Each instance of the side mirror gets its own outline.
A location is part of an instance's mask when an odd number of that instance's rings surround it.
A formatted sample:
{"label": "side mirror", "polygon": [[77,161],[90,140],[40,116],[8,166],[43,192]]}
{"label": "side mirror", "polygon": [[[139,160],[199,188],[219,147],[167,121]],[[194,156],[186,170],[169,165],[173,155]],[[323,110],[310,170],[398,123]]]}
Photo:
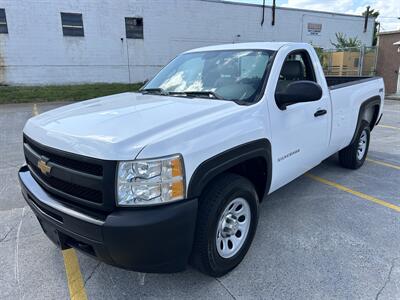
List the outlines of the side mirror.
{"label": "side mirror", "polygon": [[310,102],[319,100],[322,96],[322,89],[318,83],[311,81],[294,81],[287,86],[284,90],[275,94],[275,98],[278,106],[282,109],[286,109],[287,106],[292,104],[304,102]]}

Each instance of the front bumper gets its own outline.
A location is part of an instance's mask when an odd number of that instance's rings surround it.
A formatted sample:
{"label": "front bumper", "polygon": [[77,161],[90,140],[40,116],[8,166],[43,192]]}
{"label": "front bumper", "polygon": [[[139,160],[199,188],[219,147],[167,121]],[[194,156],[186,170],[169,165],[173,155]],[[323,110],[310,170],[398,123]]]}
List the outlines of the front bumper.
{"label": "front bumper", "polygon": [[143,272],[155,272],[160,273],[181,271],[186,267],[192,247],[197,211],[197,198],[163,206],[135,209],[118,209],[103,218],[83,213],[64,204],[45,191],[32,177],[28,168],[25,166],[20,169],[18,173],[23,196],[37,217],[46,235],[55,243],[63,249],[72,247],[82,251],[108,264],[127,269]]}

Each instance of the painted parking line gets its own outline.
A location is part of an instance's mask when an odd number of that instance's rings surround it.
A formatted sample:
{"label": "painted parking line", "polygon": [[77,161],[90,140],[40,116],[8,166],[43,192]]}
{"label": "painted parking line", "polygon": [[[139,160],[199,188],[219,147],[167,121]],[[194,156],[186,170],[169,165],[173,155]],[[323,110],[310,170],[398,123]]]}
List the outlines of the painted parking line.
{"label": "painted parking line", "polygon": [[83,277],[81,273],[79,264],[78,259],[76,253],[74,249],[70,248],[62,251],[64,259],[64,263],[65,267],[69,291],[71,300],[87,300],[87,296],[84,284]]}
{"label": "painted parking line", "polygon": [[[68,287],[70,295],[70,300],[87,300],[87,296],[84,284],[83,277],[81,273],[79,264],[75,249],[70,248],[66,250],[62,251],[67,279]],[[33,104],[32,113],[33,116],[37,116],[39,113],[38,108],[36,103]]]}
{"label": "painted parking line", "polygon": [[400,127],[391,126],[387,125],[377,125],[378,127],[385,128],[389,129],[400,130]]}
{"label": "painted parking line", "polygon": [[312,179],[338,189],[356,196],[362,199],[373,202],[382,206],[386,207],[395,211],[400,212],[400,206],[395,205],[385,201],[366,194],[356,191],[353,190],[342,185],[336,183],[317,176],[313,175],[309,173],[306,173],[306,176]]}
{"label": "painted parking line", "polygon": [[400,170],[400,166],[385,162],[373,159],[367,158],[366,160],[373,163],[388,167],[395,169]]}
{"label": "painted parking line", "polygon": [[32,114],[33,116],[37,116],[39,114],[36,102],[35,104],[33,104]]}

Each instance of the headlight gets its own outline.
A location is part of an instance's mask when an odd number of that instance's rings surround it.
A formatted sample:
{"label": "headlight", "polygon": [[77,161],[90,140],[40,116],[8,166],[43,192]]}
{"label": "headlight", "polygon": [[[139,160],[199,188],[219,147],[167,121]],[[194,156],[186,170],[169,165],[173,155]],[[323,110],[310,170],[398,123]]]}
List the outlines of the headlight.
{"label": "headlight", "polygon": [[183,199],[185,198],[185,179],[182,157],[176,154],[175,156],[151,160],[140,160],[119,162],[118,168],[117,189],[117,206],[141,206],[165,203]]}

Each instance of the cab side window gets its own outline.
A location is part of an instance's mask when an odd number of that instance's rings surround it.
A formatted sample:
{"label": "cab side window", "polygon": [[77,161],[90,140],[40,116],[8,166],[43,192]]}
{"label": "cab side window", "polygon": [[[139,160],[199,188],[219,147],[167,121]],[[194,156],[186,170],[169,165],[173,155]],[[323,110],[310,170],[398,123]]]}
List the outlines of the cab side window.
{"label": "cab side window", "polygon": [[281,71],[277,85],[276,92],[277,93],[283,92],[290,83],[294,81],[302,81],[304,80],[316,82],[316,78],[309,54],[304,50],[290,53],[286,58]]}

